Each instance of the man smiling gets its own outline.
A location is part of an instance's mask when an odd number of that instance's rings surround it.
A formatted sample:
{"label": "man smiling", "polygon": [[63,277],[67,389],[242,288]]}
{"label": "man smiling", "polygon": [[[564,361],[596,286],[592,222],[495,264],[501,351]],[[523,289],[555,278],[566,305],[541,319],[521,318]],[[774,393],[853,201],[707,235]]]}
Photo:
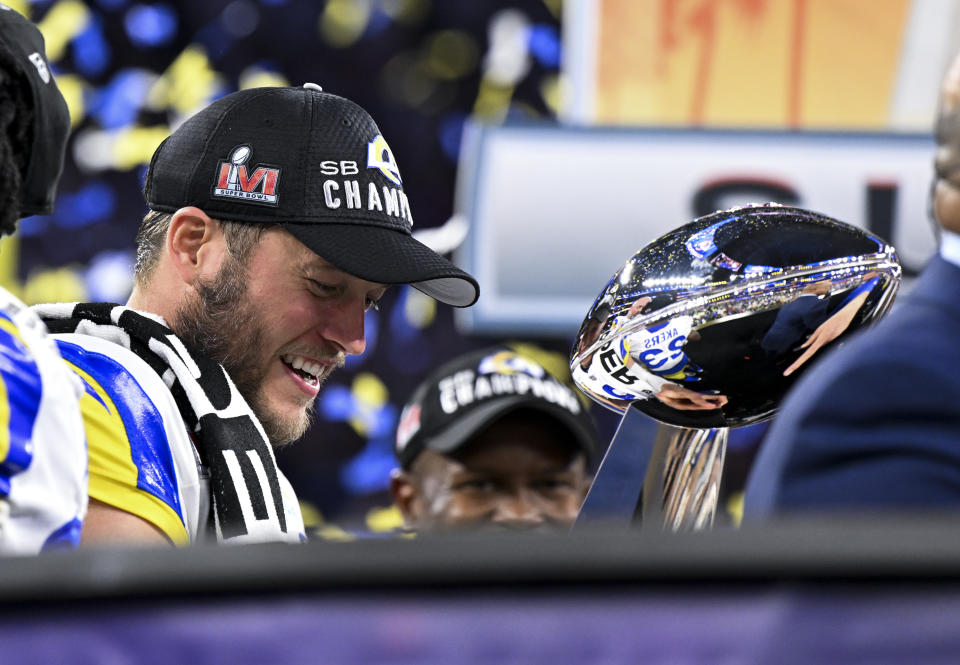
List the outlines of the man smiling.
{"label": "man smiling", "polygon": [[570,528],[590,485],[589,464],[596,451],[597,437],[593,422],[574,390],[550,374],[529,352],[522,353],[506,345],[464,354],[438,368],[423,381],[404,408],[396,436],[395,453],[400,466],[391,476],[390,493],[408,528],[420,532],[459,530],[541,531]]}
{"label": "man smiling", "polygon": [[311,408],[324,379],[348,356],[365,350],[364,317],[391,284],[409,284],[447,304],[469,307],[478,297],[477,281],[411,237],[412,217],[395,159],[373,120],[361,107],[308,83],[302,88],[261,88],[238,92],[220,99],[185,122],[155,151],[148,173],[144,192],[150,209],[139,230],[135,287],[126,307],[108,304],[53,305],[40,308],[66,359],[88,385],[82,405],[90,450],[90,504],[82,542],[188,543],[208,537],[237,542],[303,539],[302,520],[292,488],[276,467],[271,447],[294,441],[307,429]]}

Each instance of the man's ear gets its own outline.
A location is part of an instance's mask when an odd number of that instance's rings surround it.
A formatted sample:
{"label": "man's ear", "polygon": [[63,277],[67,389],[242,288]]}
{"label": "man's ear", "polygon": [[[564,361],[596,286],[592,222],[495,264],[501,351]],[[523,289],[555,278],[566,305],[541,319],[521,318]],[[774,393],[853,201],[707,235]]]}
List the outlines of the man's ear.
{"label": "man's ear", "polygon": [[934,184],[934,211],[937,219],[942,227],[955,233],[960,233],[960,186],[941,179]]}
{"label": "man's ear", "polygon": [[418,523],[422,510],[422,503],[417,483],[409,472],[398,468],[391,471],[389,490],[394,503],[400,511],[407,527],[412,527]]}
{"label": "man's ear", "polygon": [[172,216],[167,236],[167,250],[174,267],[184,282],[188,284],[194,284],[198,278],[210,280],[217,274],[226,252],[225,240],[218,223],[199,208],[190,206],[180,209]]}

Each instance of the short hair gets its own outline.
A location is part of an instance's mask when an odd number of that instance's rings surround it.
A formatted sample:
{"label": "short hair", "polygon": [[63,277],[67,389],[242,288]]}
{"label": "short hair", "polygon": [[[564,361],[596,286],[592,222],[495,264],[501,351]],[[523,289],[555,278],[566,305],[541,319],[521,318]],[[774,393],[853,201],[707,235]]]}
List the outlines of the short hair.
{"label": "short hair", "polygon": [[32,93],[27,79],[22,73],[11,55],[4,49],[0,47],[0,234],[5,235],[15,232],[21,209],[21,189],[28,165],[33,136],[33,116]]}
{"label": "short hair", "polygon": [[[145,285],[148,281],[159,260],[165,245],[167,232],[173,215],[171,213],[149,210],[141,223],[135,239],[137,247],[135,269],[135,277],[138,284]],[[227,249],[231,257],[244,265],[253,248],[257,245],[263,232],[273,225],[267,224],[257,224],[215,219],[224,233]]]}

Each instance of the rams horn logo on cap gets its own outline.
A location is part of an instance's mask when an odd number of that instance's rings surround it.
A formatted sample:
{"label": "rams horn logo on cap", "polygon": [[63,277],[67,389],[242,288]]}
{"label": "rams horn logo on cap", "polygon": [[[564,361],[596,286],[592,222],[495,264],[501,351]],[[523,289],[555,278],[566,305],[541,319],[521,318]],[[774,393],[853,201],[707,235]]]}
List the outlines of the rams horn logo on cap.
{"label": "rams horn logo on cap", "polygon": [[400,173],[391,149],[382,135],[378,135],[372,139],[368,145],[367,167],[378,169],[385,176],[394,183],[398,185],[402,184]]}
{"label": "rams horn logo on cap", "polygon": [[499,351],[482,359],[478,365],[478,373],[483,374],[511,374],[523,373],[536,378],[543,378],[546,373],[544,369],[534,362],[512,351]]}

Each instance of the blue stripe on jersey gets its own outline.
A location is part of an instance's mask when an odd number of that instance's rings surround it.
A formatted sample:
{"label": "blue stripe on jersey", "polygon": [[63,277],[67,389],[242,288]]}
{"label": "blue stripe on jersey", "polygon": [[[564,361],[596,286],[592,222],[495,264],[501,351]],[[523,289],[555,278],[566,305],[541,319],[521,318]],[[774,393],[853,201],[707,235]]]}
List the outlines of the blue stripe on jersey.
{"label": "blue stripe on jersey", "polygon": [[[7,328],[6,323],[0,330],[0,378],[4,383],[9,414],[9,446],[5,456],[0,461],[0,495],[9,495],[9,478],[28,467],[33,459],[32,435],[42,396],[42,381],[38,368],[29,351],[21,340]],[[14,323],[5,312],[0,312],[0,317],[15,327]]]}
{"label": "blue stripe on jersey", "polygon": [[83,381],[84,389],[86,393],[90,395],[106,409],[109,408],[94,388],[85,381]]}
{"label": "blue stripe on jersey", "polygon": [[131,461],[137,469],[137,487],[160,499],[176,511],[182,521],[184,517],[180,504],[177,481],[172,455],[161,415],[153,403],[130,372],[121,364],[108,356],[87,350],[75,344],[57,339],[57,344],[64,359],[81,368],[95,379],[112,400],[122,421],[130,448]]}
{"label": "blue stripe on jersey", "polygon": [[45,551],[71,549],[78,547],[81,541],[82,523],[78,518],[74,518],[64,524],[48,536],[40,551]]}

